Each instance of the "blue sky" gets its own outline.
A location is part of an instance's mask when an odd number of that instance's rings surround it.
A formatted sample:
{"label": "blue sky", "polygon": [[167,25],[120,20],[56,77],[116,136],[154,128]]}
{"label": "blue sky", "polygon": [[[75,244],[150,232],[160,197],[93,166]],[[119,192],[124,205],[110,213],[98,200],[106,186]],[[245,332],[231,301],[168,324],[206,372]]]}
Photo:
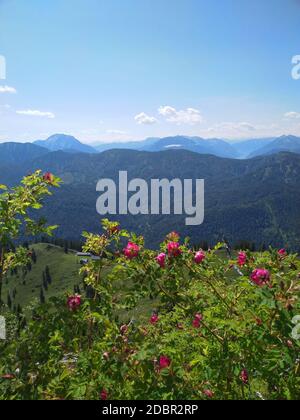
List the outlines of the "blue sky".
{"label": "blue sky", "polygon": [[300,135],[300,81],[292,78],[292,57],[300,54],[300,0],[50,0],[0,0],[0,55],[6,59],[6,79],[0,80],[0,141],[14,140],[23,141],[42,139],[56,132],[72,134],[84,141],[92,143],[181,134],[207,137],[248,138],[270,136],[292,133]]}

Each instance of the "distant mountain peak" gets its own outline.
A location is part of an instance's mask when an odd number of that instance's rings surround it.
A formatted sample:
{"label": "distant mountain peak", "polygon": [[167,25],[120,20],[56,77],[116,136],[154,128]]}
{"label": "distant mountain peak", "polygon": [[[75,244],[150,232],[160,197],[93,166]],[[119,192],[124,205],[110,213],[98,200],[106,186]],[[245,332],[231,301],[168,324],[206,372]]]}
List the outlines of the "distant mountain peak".
{"label": "distant mountain peak", "polygon": [[48,142],[53,141],[62,141],[62,140],[75,142],[77,143],[81,143],[75,137],[71,135],[67,135],[62,133],[58,133],[50,136],[47,140]]}
{"label": "distant mountain peak", "polygon": [[279,142],[287,144],[291,142],[298,143],[300,142],[300,138],[294,135],[284,135],[276,139],[276,142],[279,143]]}
{"label": "distant mountain peak", "polygon": [[277,138],[277,140],[282,139],[291,138],[299,140],[298,139],[300,138],[294,135],[288,134],[290,135],[283,135]]}
{"label": "distant mountain peak", "polygon": [[64,134],[55,134],[44,140],[39,140],[33,143],[35,144],[44,147],[51,151],[61,151],[59,150],[73,152],[92,153],[96,153],[96,150],[92,147],[88,145],[82,143],[77,139],[73,136]]}
{"label": "distant mountain peak", "polygon": [[250,156],[251,157],[265,155],[275,154],[281,152],[288,152],[300,154],[300,137],[299,137],[292,135],[284,135],[282,136],[277,138],[273,141],[261,148],[253,152]]}

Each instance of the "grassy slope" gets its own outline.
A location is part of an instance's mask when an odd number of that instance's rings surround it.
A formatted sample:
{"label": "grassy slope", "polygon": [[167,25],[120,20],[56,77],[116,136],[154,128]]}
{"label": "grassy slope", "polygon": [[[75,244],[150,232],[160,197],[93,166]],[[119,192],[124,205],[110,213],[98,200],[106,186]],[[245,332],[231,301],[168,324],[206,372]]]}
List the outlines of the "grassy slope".
{"label": "grassy slope", "polygon": [[[32,270],[27,273],[23,280],[22,270],[19,269],[18,275],[8,275],[7,279],[4,283],[3,299],[6,304],[8,290],[12,299],[13,295],[13,290],[16,289],[17,293],[16,297],[13,301],[13,305],[20,304],[22,308],[26,308],[29,304],[35,300],[39,302],[44,270],[47,265],[49,266],[52,282],[44,293],[46,300],[51,297],[65,294],[66,292],[73,293],[74,289],[74,285],[80,285],[81,294],[85,295],[83,288],[83,283],[78,273],[81,266],[78,261],[76,254],[70,251],[67,255],[62,248],[46,244],[37,244],[30,247],[35,250],[37,257],[36,265],[32,263]],[[153,309],[157,307],[158,302],[145,299],[138,304],[138,307],[129,312],[121,311],[118,314],[121,320],[125,322],[133,318],[145,320],[151,316]],[[126,294],[126,284],[120,284],[116,285],[119,289],[119,298]],[[23,284],[24,279],[26,283]]]}
{"label": "grassy slope", "polygon": [[[37,258],[36,264],[32,264],[32,270],[28,272],[24,279],[20,269],[17,276],[8,275],[7,279],[4,284],[3,300],[6,304],[8,290],[12,298],[12,292],[16,287],[17,294],[13,304],[20,304],[23,308],[34,299],[40,299],[40,291],[42,284],[42,274],[46,266],[49,266],[52,282],[48,287],[48,291],[44,291],[46,299],[52,296],[61,295],[68,291],[73,292],[74,286],[82,282],[78,274],[80,267],[76,254],[70,251],[68,254],[65,254],[63,249],[52,245],[44,244],[37,244],[32,246],[36,252]],[[25,279],[26,284],[22,284]]]}

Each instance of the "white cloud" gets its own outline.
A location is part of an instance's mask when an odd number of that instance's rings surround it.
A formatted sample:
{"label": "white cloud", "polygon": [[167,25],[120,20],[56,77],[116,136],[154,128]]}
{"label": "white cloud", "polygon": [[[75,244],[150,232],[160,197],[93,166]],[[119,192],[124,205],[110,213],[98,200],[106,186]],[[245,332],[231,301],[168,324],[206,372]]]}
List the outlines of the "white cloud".
{"label": "white cloud", "polygon": [[157,119],[154,117],[152,117],[143,112],[135,116],[135,118],[134,118],[137,123],[141,125],[152,125],[156,123],[157,123]]}
{"label": "white cloud", "polygon": [[192,108],[187,108],[186,110],[182,110],[178,111],[174,108],[170,106],[161,106],[158,111],[160,115],[164,117],[165,118],[167,122],[176,123],[177,125],[186,124],[192,125],[199,124],[203,122],[203,118],[199,110]]}
{"label": "white cloud", "polygon": [[4,85],[6,86],[0,86],[0,93],[5,93],[16,94],[17,92],[17,90],[13,87],[8,86]]}
{"label": "white cloud", "polygon": [[40,117],[44,118],[53,119],[55,118],[55,115],[51,112],[45,112],[37,110],[19,110],[21,111],[16,111],[17,114],[20,115],[36,117]]}
{"label": "white cloud", "polygon": [[284,114],[284,118],[287,119],[300,119],[300,113],[296,112],[286,112],[288,113]]}

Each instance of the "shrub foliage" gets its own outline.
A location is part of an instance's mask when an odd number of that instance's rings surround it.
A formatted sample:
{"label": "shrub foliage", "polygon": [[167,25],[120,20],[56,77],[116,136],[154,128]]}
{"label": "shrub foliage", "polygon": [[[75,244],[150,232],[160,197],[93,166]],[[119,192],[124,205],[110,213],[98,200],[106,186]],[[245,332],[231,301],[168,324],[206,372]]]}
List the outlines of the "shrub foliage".
{"label": "shrub foliage", "polygon": [[[299,281],[300,265],[297,255],[290,255],[284,250],[271,250],[260,253],[242,252],[231,261],[222,253],[223,243],[208,251],[194,250],[187,240],[181,241],[178,234],[172,232],[162,243],[158,251],[146,249],[143,238],[121,229],[117,223],[103,220],[103,233],[96,234],[84,233],[85,241],[84,250],[100,258],[91,260],[81,270],[92,293],[87,297],[72,294],[63,298],[52,298],[49,302],[34,309],[32,317],[21,331],[15,330],[0,349],[0,398],[5,399],[165,399],[169,400],[218,399],[300,399],[300,380],[299,339],[297,317],[300,313],[299,294]],[[149,307],[149,301],[153,307],[149,312],[140,311],[144,302]]]}

